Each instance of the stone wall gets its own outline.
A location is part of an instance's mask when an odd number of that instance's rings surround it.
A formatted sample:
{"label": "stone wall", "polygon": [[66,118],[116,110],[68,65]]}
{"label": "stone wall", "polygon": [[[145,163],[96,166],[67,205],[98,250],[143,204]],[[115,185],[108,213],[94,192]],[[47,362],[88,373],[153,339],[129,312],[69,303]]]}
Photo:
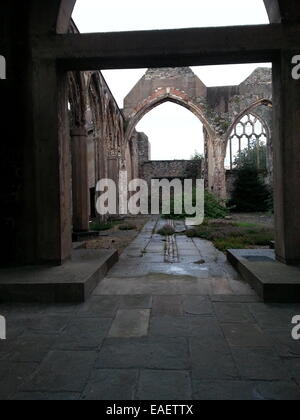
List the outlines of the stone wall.
{"label": "stone wall", "polygon": [[181,179],[192,178],[202,178],[202,172],[203,162],[200,161],[182,160],[164,161],[152,161],[144,162],[141,166],[141,177],[146,180],[149,186],[151,185],[151,179],[173,179],[177,178]]}
{"label": "stone wall", "polygon": [[272,153],[273,149],[272,136],[272,70],[268,68],[258,68],[243,82],[237,86],[206,87],[190,68],[171,68],[149,69],[126,97],[124,101],[124,107],[123,111],[127,121],[126,141],[130,141],[134,135],[133,131],[139,121],[154,108],[167,101],[171,101],[188,109],[196,115],[202,123],[204,128],[205,148],[205,160],[204,164],[205,182],[207,188],[220,198],[227,198],[226,183],[226,174],[224,162],[227,149],[228,140],[234,127],[247,112],[255,114],[264,121],[269,136],[268,149],[268,162],[269,178],[272,179],[273,167]]}

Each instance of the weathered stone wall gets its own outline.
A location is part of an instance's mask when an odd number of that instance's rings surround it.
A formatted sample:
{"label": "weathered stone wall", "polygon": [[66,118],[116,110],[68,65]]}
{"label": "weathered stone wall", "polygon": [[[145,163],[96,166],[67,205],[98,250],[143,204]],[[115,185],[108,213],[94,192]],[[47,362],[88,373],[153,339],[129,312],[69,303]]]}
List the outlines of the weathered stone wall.
{"label": "weathered stone wall", "polygon": [[190,68],[162,68],[160,69],[149,69],[124,100],[124,114],[127,120],[126,141],[137,141],[136,136],[133,140],[133,130],[142,117],[155,107],[166,101],[171,101],[187,108],[197,116],[204,126],[205,148],[205,156],[204,169],[206,187],[216,195],[222,198],[227,198],[226,183],[226,173],[224,164],[227,148],[228,139],[234,127],[248,111],[264,120],[269,135],[268,150],[268,162],[269,178],[272,179],[273,168],[272,149],[272,71],[268,68],[258,68],[242,83],[238,86],[212,87],[207,88]]}
{"label": "weathered stone wall", "polygon": [[152,161],[144,162],[141,166],[141,174],[142,178],[146,180],[149,186],[151,185],[151,179],[173,179],[177,178],[181,179],[202,177],[202,169],[203,163],[200,161],[177,160],[169,161]]}

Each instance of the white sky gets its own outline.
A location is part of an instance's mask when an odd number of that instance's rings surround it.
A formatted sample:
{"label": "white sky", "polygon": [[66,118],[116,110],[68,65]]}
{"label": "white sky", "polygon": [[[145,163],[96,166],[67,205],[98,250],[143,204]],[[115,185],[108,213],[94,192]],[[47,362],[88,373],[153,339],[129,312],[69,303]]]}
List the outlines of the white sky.
{"label": "white sky", "polygon": [[[204,27],[255,24],[264,24],[269,23],[266,11],[262,0],[154,0],[147,2],[139,0],[110,0],[109,2],[101,0],[77,0],[73,18],[81,32],[107,32],[132,30],[171,29],[189,27]],[[182,107],[171,103],[166,103],[153,110],[143,118],[136,128],[140,131],[144,131],[148,135],[152,148],[152,159],[189,159],[196,149],[203,153],[203,140],[201,123],[194,115]],[[239,84],[249,76],[255,68],[264,64],[194,67],[193,70],[207,86],[221,86]],[[121,109],[124,98],[143,75],[147,69],[103,71],[104,76]]]}

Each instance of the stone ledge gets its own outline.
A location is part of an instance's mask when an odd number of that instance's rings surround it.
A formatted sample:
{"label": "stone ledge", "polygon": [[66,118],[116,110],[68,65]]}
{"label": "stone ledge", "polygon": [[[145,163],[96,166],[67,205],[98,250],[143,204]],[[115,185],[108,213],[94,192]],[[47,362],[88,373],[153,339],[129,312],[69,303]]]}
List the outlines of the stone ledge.
{"label": "stone ledge", "polygon": [[25,267],[0,270],[0,303],[77,303],[84,302],[92,293],[99,283],[118,260],[118,252],[115,250],[95,250],[77,249],[73,251],[71,260],[61,266],[51,267],[40,266],[34,267]]}
{"label": "stone ledge", "polygon": [[227,256],[228,260],[237,270],[241,275],[254,289],[257,293],[265,302],[282,303],[296,303],[300,302],[300,267],[290,266],[281,263],[276,260],[274,251],[269,249],[245,250],[234,250],[232,249],[227,251]]}

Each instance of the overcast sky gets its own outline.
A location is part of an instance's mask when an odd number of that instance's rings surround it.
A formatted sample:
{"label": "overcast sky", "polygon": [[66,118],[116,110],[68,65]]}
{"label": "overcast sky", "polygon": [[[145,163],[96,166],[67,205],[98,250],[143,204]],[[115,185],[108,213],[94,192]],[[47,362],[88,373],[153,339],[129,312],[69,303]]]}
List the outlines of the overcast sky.
{"label": "overcast sky", "polygon": [[[262,0],[153,0],[148,2],[140,0],[112,0],[108,1],[96,0],[77,0],[73,18],[81,32],[102,32],[136,30],[165,29],[255,24],[263,24],[268,23],[268,17]],[[136,128],[140,131],[144,131],[149,137],[152,148],[152,159],[189,159],[195,150],[203,153],[203,146],[202,125],[196,117],[184,108],[171,103],[165,103],[152,111],[143,118]],[[221,86],[239,84],[249,76],[259,64],[247,65],[192,67],[193,70],[207,86]],[[143,75],[147,69],[103,71],[104,76],[120,107],[123,108],[123,99]],[[271,66],[265,63],[260,66]]]}

